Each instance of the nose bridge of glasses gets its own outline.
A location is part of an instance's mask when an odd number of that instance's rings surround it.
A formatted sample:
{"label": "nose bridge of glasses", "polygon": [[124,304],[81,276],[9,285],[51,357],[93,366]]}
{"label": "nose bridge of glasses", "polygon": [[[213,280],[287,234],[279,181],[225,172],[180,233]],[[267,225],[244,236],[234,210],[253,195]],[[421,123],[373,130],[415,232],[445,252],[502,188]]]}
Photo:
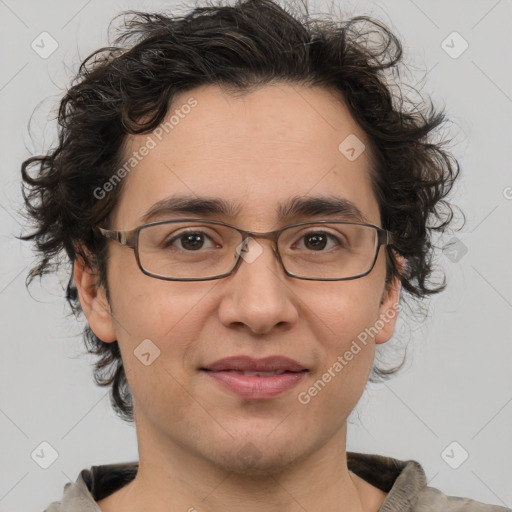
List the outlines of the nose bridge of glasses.
{"label": "nose bridge of glasses", "polygon": [[265,244],[264,239],[268,240],[267,244],[271,244],[272,251],[275,257],[280,261],[277,245],[277,240],[279,233],[278,231],[263,232],[263,233],[244,231],[242,234],[242,241],[237,248],[237,252],[244,261],[251,263],[257,259],[263,252],[263,247]]}

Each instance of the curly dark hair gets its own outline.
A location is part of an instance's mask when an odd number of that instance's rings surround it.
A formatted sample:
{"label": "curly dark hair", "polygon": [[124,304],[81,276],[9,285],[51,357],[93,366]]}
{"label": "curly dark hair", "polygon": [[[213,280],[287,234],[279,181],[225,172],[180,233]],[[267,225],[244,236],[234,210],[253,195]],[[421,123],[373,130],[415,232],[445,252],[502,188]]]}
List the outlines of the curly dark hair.
{"label": "curly dark hair", "polygon": [[[305,13],[280,6],[271,0],[239,0],[233,5],[209,4],[182,16],[130,11],[121,14],[124,22],[112,46],[98,49],[83,61],[75,78],[60,103],[58,145],[44,154],[26,159],[21,166],[25,206],[35,231],[21,238],[34,241],[40,258],[27,277],[27,287],[33,279],[55,271],[64,264],[70,273],[65,297],[76,315],[82,313],[71,269],[78,255],[97,270],[100,283],[108,291],[106,275],[106,240],[95,233],[95,226],[106,225],[122,191],[122,183],[99,200],[93,192],[111,178],[122,161],[123,143],[127,135],[152,132],[164,119],[175,95],[211,83],[237,95],[274,82],[326,88],[338,94],[369,138],[374,166],[371,180],[379,205],[383,228],[393,232],[396,242],[386,248],[387,284],[397,275],[405,293],[417,302],[446,288],[446,278],[436,285],[433,281],[433,234],[446,232],[453,217],[453,207],[446,199],[460,171],[458,162],[445,148],[446,140],[433,140],[440,126],[446,122],[445,113],[423,99],[414,101],[404,94],[403,87],[395,87],[402,62],[402,44],[386,25],[370,17],[360,16],[341,21],[311,16],[306,5]],[[134,422],[132,399],[117,342],[104,343],[87,326],[83,334],[87,351],[97,356],[93,378],[99,386],[111,386],[111,403],[116,413],[125,421]],[[369,381],[389,378],[402,365],[389,369],[374,367]],[[396,254],[406,261],[400,272]]]}

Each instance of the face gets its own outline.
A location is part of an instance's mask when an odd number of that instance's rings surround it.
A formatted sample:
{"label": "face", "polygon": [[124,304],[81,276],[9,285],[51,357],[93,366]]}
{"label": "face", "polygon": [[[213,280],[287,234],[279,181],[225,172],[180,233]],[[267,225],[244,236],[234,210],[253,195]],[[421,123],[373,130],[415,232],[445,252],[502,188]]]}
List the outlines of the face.
{"label": "face", "polygon": [[[360,334],[374,325],[398,300],[398,285],[385,289],[385,255],[382,246],[373,270],[365,277],[347,281],[306,281],[287,276],[273,253],[271,240],[258,240],[263,252],[251,262],[244,261],[230,277],[211,281],[187,282],[165,281],[146,276],[138,268],[133,250],[110,241],[107,271],[111,302],[108,306],[101,288],[96,297],[88,298],[83,276],[77,275],[82,303],[92,329],[105,342],[118,340],[134,403],[140,457],[165,453],[177,457],[181,454],[233,471],[273,471],[343,442],[347,418],[362,394],[373,363],[375,343],[385,342],[392,334],[394,320],[388,320],[378,334],[369,336],[350,360],[344,357]],[[191,217],[220,220],[250,231],[265,232],[290,224],[324,217],[298,216],[285,220],[276,216],[276,208],[293,198],[337,197],[354,203],[369,223],[381,226],[378,204],[371,188],[369,150],[351,162],[337,147],[352,133],[369,147],[364,133],[354,121],[346,108],[327,90],[284,85],[267,86],[242,97],[234,97],[213,86],[198,88],[175,99],[171,114],[193,97],[198,104],[173,120],[172,128],[150,134],[155,144],[124,179],[123,190],[112,220],[111,229],[126,230],[140,226],[147,211],[160,200],[176,195],[223,200],[239,208],[236,215],[159,214],[151,220]],[[293,359],[308,370],[296,385],[272,398],[257,400],[243,397],[225,388],[201,369],[222,358],[240,355],[261,358],[277,355]],[[145,366],[134,353],[144,339],[161,351],[151,364]],[[148,134],[129,137],[125,147],[126,158],[148,144]],[[320,379],[325,384],[307,392]]]}

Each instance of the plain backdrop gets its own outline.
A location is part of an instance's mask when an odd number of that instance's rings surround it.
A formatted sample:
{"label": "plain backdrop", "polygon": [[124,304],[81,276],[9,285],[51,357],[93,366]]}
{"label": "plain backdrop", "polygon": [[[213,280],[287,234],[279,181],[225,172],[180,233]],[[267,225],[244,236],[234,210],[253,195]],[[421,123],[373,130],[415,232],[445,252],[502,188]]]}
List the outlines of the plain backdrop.
{"label": "plain backdrop", "polygon": [[[388,0],[339,3],[347,16],[365,14],[381,19],[398,34],[404,45],[406,60],[415,67],[409,81],[431,96],[436,105],[446,106],[455,139],[451,146],[464,171],[453,196],[468,218],[463,229],[447,237],[451,248],[439,251],[437,260],[448,278],[448,289],[428,302],[428,318],[418,323],[400,318],[396,339],[384,346],[383,356],[408,341],[407,363],[401,373],[387,383],[369,386],[350,418],[347,449],[420,461],[431,485],[450,495],[463,496],[498,505],[512,507],[512,274],[510,265],[512,246],[512,191],[511,152],[512,70],[510,65],[512,2],[504,0]],[[93,50],[108,43],[107,26],[115,14],[128,9],[157,11],[178,6],[181,12],[194,4],[157,1],[67,0],[26,1],[2,0],[0,4],[0,144],[0,311],[2,341],[0,347],[0,512],[41,511],[51,502],[60,499],[65,482],[75,481],[80,470],[95,465],[138,459],[134,426],[124,424],[111,410],[107,390],[92,383],[91,359],[82,355],[81,325],[69,313],[57,278],[35,283],[28,294],[24,282],[33,260],[30,247],[16,239],[25,223],[21,216],[20,167],[22,160],[53,143],[56,105],[82,60]],[[56,460],[45,470],[33,455],[42,449],[55,450]],[[58,48],[45,58],[32,47],[41,37]],[[309,2],[316,13],[327,12],[329,3]],[[31,118],[32,138],[26,128]]]}

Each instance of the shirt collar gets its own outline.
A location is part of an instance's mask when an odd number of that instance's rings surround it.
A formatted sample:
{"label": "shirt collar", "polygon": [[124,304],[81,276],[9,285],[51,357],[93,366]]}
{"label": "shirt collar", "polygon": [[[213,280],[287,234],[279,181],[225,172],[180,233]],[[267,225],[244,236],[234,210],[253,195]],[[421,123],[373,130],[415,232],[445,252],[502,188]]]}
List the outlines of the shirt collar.
{"label": "shirt collar", "polygon": [[[405,512],[412,510],[412,504],[419,493],[425,488],[427,483],[425,474],[420,464],[413,460],[404,461],[379,455],[347,452],[347,463],[348,469],[374,486],[388,493],[378,512],[390,512],[398,510]],[[112,494],[132,481],[135,477],[138,470],[138,462],[129,462],[95,466],[81,471],[75,483],[71,482],[67,483],[64,488],[64,493],[58,509],[49,508],[46,512],[102,512],[96,502]]]}

